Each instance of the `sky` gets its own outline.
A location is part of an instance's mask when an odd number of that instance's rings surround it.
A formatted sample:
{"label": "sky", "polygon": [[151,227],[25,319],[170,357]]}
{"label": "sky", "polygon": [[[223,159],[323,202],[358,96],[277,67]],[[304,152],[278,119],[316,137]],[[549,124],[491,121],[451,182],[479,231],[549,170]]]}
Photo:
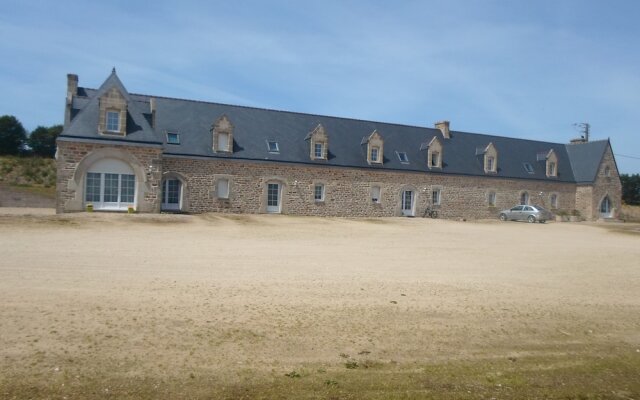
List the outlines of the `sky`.
{"label": "sky", "polygon": [[136,1],[68,1],[0,0],[0,115],[15,115],[29,132],[39,126],[63,123],[67,73],[79,74],[79,86],[98,88],[114,68],[129,92],[430,127],[438,120],[449,120],[453,130],[565,143],[581,135],[576,123],[590,123],[592,140],[610,139],[621,174],[640,172],[640,0],[557,0],[329,1]]}

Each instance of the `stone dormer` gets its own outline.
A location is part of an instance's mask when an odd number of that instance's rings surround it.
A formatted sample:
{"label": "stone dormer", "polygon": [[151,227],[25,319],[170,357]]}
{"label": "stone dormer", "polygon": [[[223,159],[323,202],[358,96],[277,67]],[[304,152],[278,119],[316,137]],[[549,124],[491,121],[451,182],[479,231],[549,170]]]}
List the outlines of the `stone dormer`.
{"label": "stone dormer", "polygon": [[552,149],[547,152],[542,152],[537,154],[537,161],[545,161],[545,165],[546,177],[553,178],[557,177],[558,165],[558,158],[554,150]]}
{"label": "stone dormer", "polygon": [[480,147],[476,149],[476,156],[483,155],[483,167],[485,174],[493,174],[497,173],[498,169],[498,152],[493,143],[489,143],[486,147]]}
{"label": "stone dormer", "polygon": [[322,124],[318,124],[316,128],[307,135],[305,139],[309,141],[309,145],[310,157],[311,160],[328,160],[328,149],[329,143],[328,136]]}
{"label": "stone dormer", "polygon": [[103,134],[125,136],[127,131],[127,116],[129,96],[126,90],[118,78],[114,68],[111,74],[98,91],[99,111],[98,133]]}
{"label": "stone dormer", "polygon": [[435,135],[432,140],[428,143],[427,148],[427,165],[429,169],[441,169],[442,167],[443,146],[441,142]]}
{"label": "stone dormer", "polygon": [[384,141],[381,135],[375,129],[369,137],[364,137],[361,143],[366,145],[366,151],[367,163],[375,165],[382,165],[384,158]]}
{"label": "stone dormer", "polygon": [[226,115],[223,115],[215,121],[211,128],[212,136],[212,148],[215,153],[233,153],[233,136],[234,126]]}

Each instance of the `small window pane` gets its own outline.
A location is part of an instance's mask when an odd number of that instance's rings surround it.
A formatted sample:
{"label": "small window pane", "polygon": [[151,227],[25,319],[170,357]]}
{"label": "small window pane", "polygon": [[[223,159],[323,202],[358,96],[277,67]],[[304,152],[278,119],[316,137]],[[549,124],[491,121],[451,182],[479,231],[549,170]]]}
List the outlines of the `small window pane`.
{"label": "small window pane", "polygon": [[434,152],[431,153],[431,165],[432,167],[436,167],[439,166],[439,153],[434,151]]}
{"label": "small window pane", "polygon": [[220,151],[228,151],[229,149],[229,135],[226,133],[219,133],[218,135],[218,139],[217,150]]}
{"label": "small window pane", "polygon": [[172,144],[179,144],[180,142],[179,138],[179,134],[175,133],[167,133],[167,143]]}
{"label": "small window pane", "polygon": [[122,174],[121,177],[121,202],[128,203],[134,203],[135,185],[135,176],[128,174]]}
{"label": "small window pane", "polygon": [[409,161],[406,152],[398,152],[398,157],[401,163],[407,163]]}
{"label": "small window pane", "polygon": [[267,206],[269,206],[274,207],[279,205],[279,185],[277,184],[270,184],[272,183],[268,184],[267,202]]}
{"label": "small window pane", "polygon": [[551,207],[553,208],[557,208],[558,204],[558,196],[556,194],[552,194],[550,199]]}
{"label": "small window pane", "polygon": [[314,188],[314,197],[315,201],[323,201],[324,199],[324,185],[320,184],[316,184]]}
{"label": "small window pane", "polygon": [[227,199],[229,196],[229,180],[227,179],[219,179],[217,183],[217,196],[218,198]]}
{"label": "small window pane", "polygon": [[378,160],[378,156],[379,150],[377,147],[373,147],[371,150],[371,154],[370,158],[372,162],[377,162]]}
{"label": "small window pane", "polygon": [[86,202],[100,202],[100,187],[101,173],[87,173],[86,183],[85,198]]}
{"label": "small window pane", "polygon": [[494,192],[490,192],[488,196],[488,202],[490,206],[495,206],[496,204],[496,193]]}
{"label": "small window pane", "polygon": [[535,173],[534,172],[533,166],[529,163],[523,163],[523,165],[527,173],[531,174]]}
{"label": "small window pane", "polygon": [[106,127],[107,131],[110,131],[117,132],[120,130],[119,125],[119,121],[120,113],[116,111],[107,111],[106,116]]}

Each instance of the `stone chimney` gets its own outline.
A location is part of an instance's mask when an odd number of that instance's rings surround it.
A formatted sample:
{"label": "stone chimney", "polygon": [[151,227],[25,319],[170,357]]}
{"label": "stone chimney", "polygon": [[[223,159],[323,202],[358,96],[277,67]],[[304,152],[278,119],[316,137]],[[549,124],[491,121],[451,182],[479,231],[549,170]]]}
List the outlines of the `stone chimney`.
{"label": "stone chimney", "polygon": [[441,131],[442,134],[445,139],[449,139],[450,137],[450,133],[449,128],[450,122],[445,120],[434,123],[434,126]]}
{"label": "stone chimney", "polygon": [[151,120],[151,127],[155,129],[156,113],[156,99],[154,98],[150,98],[149,102],[150,106]]}
{"label": "stone chimney", "polygon": [[67,89],[66,100],[65,115],[64,124],[66,127],[69,123],[71,118],[71,111],[73,96],[77,96],[78,84],[78,75],[74,74],[67,74]]}

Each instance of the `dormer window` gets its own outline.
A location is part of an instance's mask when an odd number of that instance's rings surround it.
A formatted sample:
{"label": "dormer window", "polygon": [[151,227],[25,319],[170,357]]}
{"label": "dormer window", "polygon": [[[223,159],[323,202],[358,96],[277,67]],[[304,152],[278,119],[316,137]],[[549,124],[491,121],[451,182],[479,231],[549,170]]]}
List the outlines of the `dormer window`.
{"label": "dormer window", "polygon": [[323,126],[320,124],[304,138],[309,141],[310,145],[310,151],[309,155],[311,160],[327,160],[328,156],[328,136],[325,131]]}
{"label": "dormer window", "polygon": [[375,163],[379,162],[379,154],[380,148],[376,146],[372,146],[370,152],[370,161],[374,163]]}
{"label": "dormer window", "polygon": [[[442,152],[443,148],[441,143],[439,139],[434,136],[432,140],[426,145],[427,151],[427,165],[430,169],[435,168],[442,168]],[[425,145],[424,143],[421,147],[421,150],[424,149]]]}
{"label": "dormer window", "polygon": [[112,132],[119,132],[120,130],[120,123],[119,125],[120,113],[117,111],[107,111],[106,114],[106,130]]}
{"label": "dormer window", "polygon": [[398,157],[401,163],[406,164],[410,163],[406,152],[397,152]]}
{"label": "dormer window", "polygon": [[493,144],[491,143],[484,148],[481,147],[476,149],[476,155],[483,155],[483,168],[485,173],[497,173],[498,169],[497,162],[498,164],[498,155],[497,150]]}
{"label": "dormer window", "polygon": [[362,139],[361,143],[362,145],[366,144],[367,146],[366,150],[367,162],[370,164],[383,164],[384,160],[384,142],[382,136],[378,132],[374,130],[371,135]]}
{"label": "dormer window", "polygon": [[279,146],[277,141],[272,140],[268,140],[267,143],[267,145],[269,153],[273,153],[278,154],[279,152]]}
{"label": "dormer window", "polygon": [[228,153],[233,152],[233,135],[234,127],[226,115],[222,115],[212,126],[213,151],[217,153]]}
{"label": "dormer window", "polygon": [[547,152],[545,157],[546,163],[546,173],[547,177],[557,177],[557,164],[558,160],[554,150],[552,149],[548,152]]}
{"label": "dormer window", "polygon": [[314,143],[314,156],[316,159],[323,158],[324,152],[324,143]]}
{"label": "dormer window", "polygon": [[168,132],[167,133],[167,143],[170,144],[180,144],[180,138],[178,133]]}

